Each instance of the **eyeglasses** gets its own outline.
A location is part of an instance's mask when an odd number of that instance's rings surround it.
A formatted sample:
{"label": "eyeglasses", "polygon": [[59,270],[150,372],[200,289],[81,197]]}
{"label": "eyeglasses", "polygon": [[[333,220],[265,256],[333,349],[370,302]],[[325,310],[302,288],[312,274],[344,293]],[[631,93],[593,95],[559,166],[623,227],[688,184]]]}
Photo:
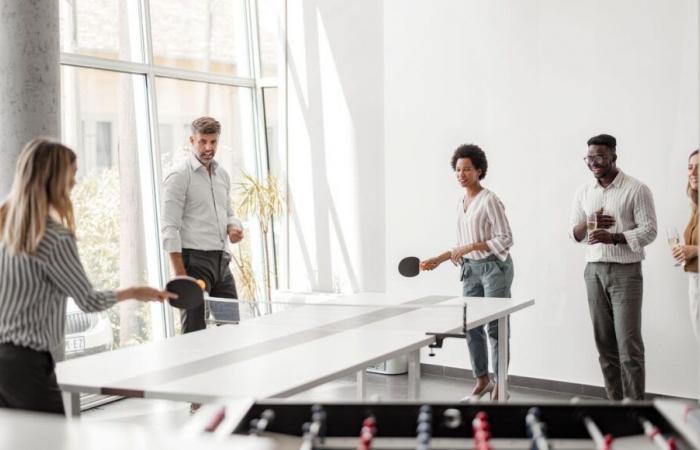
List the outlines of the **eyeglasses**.
{"label": "eyeglasses", "polygon": [[607,157],[602,155],[599,155],[595,156],[587,156],[583,158],[584,162],[588,165],[594,163],[598,165],[600,165],[604,163],[607,159]]}

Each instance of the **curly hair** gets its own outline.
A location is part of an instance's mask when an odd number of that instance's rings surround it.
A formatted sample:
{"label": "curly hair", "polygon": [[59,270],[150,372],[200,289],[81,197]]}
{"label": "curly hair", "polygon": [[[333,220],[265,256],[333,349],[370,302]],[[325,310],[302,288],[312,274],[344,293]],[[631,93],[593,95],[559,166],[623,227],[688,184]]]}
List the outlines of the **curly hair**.
{"label": "curly hair", "polygon": [[474,168],[481,171],[479,178],[480,180],[484,178],[487,172],[488,164],[486,156],[482,149],[478,146],[473,144],[463,144],[456,149],[453,154],[451,160],[451,166],[453,170],[456,170],[456,165],[458,160],[464,158],[469,158]]}

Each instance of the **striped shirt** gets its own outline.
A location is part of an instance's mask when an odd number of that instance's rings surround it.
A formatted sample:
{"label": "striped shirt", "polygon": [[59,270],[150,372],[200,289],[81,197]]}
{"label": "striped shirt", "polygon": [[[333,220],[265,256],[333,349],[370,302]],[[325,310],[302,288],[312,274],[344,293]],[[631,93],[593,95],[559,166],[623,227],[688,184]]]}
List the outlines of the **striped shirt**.
{"label": "striped shirt", "polygon": [[80,309],[89,312],[102,311],[112,306],[117,299],[114,291],[96,291],[88,279],[80,260],[74,236],[60,224],[49,218],[45,235],[39,245],[35,255],[19,254],[11,254],[0,244],[0,343],[8,343],[40,351],[55,351],[63,348],[64,336],[64,326],[67,297],[72,297]]}
{"label": "striped shirt", "polygon": [[586,257],[587,262],[607,262],[627,264],[639,262],[644,259],[645,254],[643,248],[653,242],[657,234],[657,224],[653,199],[650,189],[638,180],[619,171],[612,183],[604,188],[595,179],[580,187],[576,194],[570,219],[569,236],[575,241],[573,231],[575,226],[586,221],[587,217],[599,209],[603,207],[603,214],[612,216],[615,220],[615,225],[607,230],[612,233],[621,233],[625,236],[627,244],[623,245],[601,244],[588,245],[586,236],[581,242],[587,246]]}
{"label": "striped shirt", "polygon": [[506,216],[504,206],[498,197],[488,189],[482,189],[474,198],[465,212],[464,207],[464,196],[460,199],[458,207],[457,232],[457,238],[458,246],[483,242],[487,244],[491,251],[473,251],[464,255],[465,258],[477,260],[483,259],[493,254],[503,261],[507,259],[509,251],[513,244],[512,234],[508,220]]}
{"label": "striped shirt", "polygon": [[180,253],[183,248],[209,251],[214,250],[227,251],[228,247],[227,225],[232,224],[242,229],[242,223],[235,217],[230,195],[231,189],[229,175],[216,161],[211,161],[211,176],[203,164],[191,153],[181,165],[166,176],[163,182],[162,222],[161,227],[164,250],[169,253]]}

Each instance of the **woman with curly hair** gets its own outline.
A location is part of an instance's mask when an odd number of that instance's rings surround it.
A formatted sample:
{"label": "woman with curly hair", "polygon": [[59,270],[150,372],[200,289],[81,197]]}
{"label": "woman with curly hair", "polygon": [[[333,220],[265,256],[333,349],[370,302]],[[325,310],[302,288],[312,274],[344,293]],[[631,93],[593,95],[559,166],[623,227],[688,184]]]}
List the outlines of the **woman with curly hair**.
{"label": "woman with curly hair", "polygon": [[[449,259],[454,265],[461,266],[461,280],[463,284],[463,297],[509,297],[514,274],[513,264],[509,251],[513,244],[511,229],[502,202],[493,192],[483,187],[481,183],[486,174],[488,165],[485,153],[477,145],[463,145],[456,149],[451,159],[451,166],[460,185],[464,190],[464,195],[460,199],[457,206],[457,245],[438,255],[421,262],[421,269],[432,270]],[[462,400],[473,401],[480,399],[484,394],[492,393],[492,399],[498,398],[498,386],[491,381],[488,374],[488,360],[487,337],[491,347],[491,354],[497,381],[498,378],[498,321],[494,320],[486,325],[487,332],[483,326],[468,331],[467,338],[471,362],[476,382],[471,394]]]}

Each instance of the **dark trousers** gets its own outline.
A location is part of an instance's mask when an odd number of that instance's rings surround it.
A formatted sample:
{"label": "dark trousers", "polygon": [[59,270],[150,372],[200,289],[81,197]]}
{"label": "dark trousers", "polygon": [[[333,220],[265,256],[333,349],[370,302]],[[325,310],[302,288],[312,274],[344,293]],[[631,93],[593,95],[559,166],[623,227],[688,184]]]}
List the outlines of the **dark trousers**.
{"label": "dark trousers", "polygon": [[[192,277],[203,280],[206,285],[205,289],[211,297],[229,298],[233,299],[238,298],[234,279],[229,268],[230,256],[224,251],[206,251],[190,249],[182,249],[182,255],[184,264],[187,274]],[[206,325],[205,321],[208,311],[212,312],[215,320],[229,322],[237,322],[239,318],[238,304],[210,302],[205,302],[205,304],[196,308],[180,311],[182,332],[187,333],[204,329]]]}
{"label": "dark trousers", "polygon": [[612,263],[588,263],[585,272],[585,279],[590,313],[599,360],[604,379],[607,395],[610,400],[620,400],[624,398],[643,401],[645,390],[645,363],[644,346],[641,334],[643,281],[641,263],[624,264]]}
{"label": "dark trousers", "polygon": [[58,386],[54,370],[54,362],[49,352],[41,352],[30,349],[9,344],[0,344],[0,407],[53,413],[64,414],[64,409],[61,392]]}

